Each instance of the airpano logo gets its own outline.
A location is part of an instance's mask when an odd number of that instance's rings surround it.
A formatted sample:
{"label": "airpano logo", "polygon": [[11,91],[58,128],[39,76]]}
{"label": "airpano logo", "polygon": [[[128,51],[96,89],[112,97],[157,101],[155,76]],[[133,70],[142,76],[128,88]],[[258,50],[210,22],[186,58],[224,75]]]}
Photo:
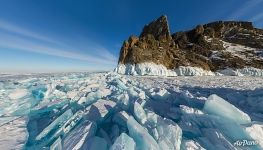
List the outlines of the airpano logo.
{"label": "airpano logo", "polygon": [[242,140],[238,140],[234,142],[234,146],[244,146],[242,147],[247,146],[254,146],[259,144],[259,142],[255,140],[248,140],[244,139]]}

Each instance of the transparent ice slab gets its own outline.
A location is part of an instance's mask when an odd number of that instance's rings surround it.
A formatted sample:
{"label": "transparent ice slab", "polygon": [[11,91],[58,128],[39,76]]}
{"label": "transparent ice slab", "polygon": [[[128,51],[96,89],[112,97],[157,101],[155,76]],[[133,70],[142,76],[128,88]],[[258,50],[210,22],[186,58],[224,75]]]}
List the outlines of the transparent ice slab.
{"label": "transparent ice slab", "polygon": [[122,133],[115,141],[113,145],[111,146],[110,150],[135,150],[136,145],[133,139],[126,134],[127,133]]}
{"label": "transparent ice slab", "polygon": [[209,96],[204,106],[203,111],[208,112],[206,113],[211,114],[219,116],[233,121],[239,124],[245,124],[251,122],[251,120],[249,116],[245,113],[240,110],[233,105],[226,101],[220,97],[214,94],[214,95]]}
{"label": "transparent ice slab", "polygon": [[138,123],[133,117],[129,117],[128,122],[127,120],[128,131],[129,129],[129,134],[134,140],[136,144],[136,149],[147,150],[160,150],[160,148],[159,146],[153,137],[149,134],[147,130]]}

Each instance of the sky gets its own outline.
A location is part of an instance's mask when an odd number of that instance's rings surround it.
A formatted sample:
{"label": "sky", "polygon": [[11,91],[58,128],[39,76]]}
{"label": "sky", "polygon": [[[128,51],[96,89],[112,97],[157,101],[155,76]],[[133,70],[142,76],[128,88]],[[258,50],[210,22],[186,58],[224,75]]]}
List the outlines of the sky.
{"label": "sky", "polygon": [[7,73],[38,72],[64,72],[112,70],[117,64],[120,49],[123,42],[131,35],[139,35],[144,25],[148,23],[162,15],[167,15],[169,22],[171,32],[186,30],[190,29],[198,25],[220,20],[235,20],[252,21],[256,27],[263,28],[263,0],[162,0],[0,0],[0,73]]}

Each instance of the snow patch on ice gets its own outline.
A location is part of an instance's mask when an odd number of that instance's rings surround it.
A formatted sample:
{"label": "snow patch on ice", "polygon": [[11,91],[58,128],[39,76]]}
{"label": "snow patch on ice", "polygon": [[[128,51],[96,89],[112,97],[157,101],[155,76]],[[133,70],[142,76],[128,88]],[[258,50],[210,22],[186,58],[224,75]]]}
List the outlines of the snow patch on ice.
{"label": "snow patch on ice", "polygon": [[262,147],[260,148],[263,148],[263,125],[259,124],[254,124],[250,127],[248,127],[245,129],[252,138],[258,142],[260,143],[258,144]]}
{"label": "snow patch on ice", "polygon": [[27,119],[23,117],[21,117],[6,124],[2,126],[0,126],[0,148],[1,150],[14,149],[23,149],[24,146],[26,142],[28,136],[27,129]]}
{"label": "snow patch on ice", "polygon": [[28,90],[26,89],[16,89],[7,96],[11,99],[19,99],[24,97],[28,94]]}
{"label": "snow patch on ice", "polygon": [[192,140],[183,140],[181,146],[181,150],[205,150],[202,146],[201,147],[199,143]]}

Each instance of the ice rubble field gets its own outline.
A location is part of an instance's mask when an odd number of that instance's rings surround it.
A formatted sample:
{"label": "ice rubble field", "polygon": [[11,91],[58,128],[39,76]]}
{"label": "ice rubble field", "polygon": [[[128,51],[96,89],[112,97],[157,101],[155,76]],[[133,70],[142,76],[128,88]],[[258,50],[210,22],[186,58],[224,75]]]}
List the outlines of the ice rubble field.
{"label": "ice rubble field", "polygon": [[[263,78],[255,77],[228,77],[224,76],[180,77],[143,77],[119,75],[113,72],[105,73],[79,73],[46,75],[8,76],[0,77],[0,149],[29,149],[36,150],[40,149],[63,150],[79,149],[92,150],[175,150],[191,150],[204,149],[213,150],[236,149],[263,149]],[[248,140],[244,146],[236,141]]]}

